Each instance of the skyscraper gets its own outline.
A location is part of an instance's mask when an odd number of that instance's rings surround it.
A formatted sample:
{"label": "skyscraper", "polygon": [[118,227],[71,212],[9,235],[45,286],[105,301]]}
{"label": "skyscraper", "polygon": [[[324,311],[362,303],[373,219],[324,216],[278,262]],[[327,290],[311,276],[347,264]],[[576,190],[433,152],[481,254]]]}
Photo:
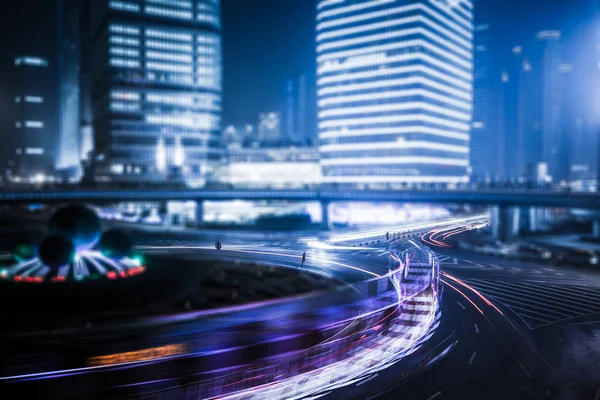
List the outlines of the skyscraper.
{"label": "skyscraper", "polygon": [[565,149],[561,148],[563,123],[561,119],[563,115],[561,104],[561,82],[562,78],[559,69],[561,63],[560,44],[562,35],[560,31],[548,30],[539,32],[536,36],[536,48],[533,66],[537,80],[537,91],[541,96],[541,108],[539,112],[541,125],[541,161],[548,164],[550,175],[555,181],[564,177],[564,171],[560,169],[561,164],[560,160],[561,154]]}
{"label": "skyscraper", "polygon": [[53,87],[54,79],[47,59],[30,55],[17,57],[14,61],[15,75],[15,90],[13,114],[15,119],[14,126],[14,136],[17,140],[17,145],[9,162],[10,179],[25,182],[43,181],[46,177],[52,173],[56,142],[56,137],[52,130],[54,119],[52,114],[53,104]]}
{"label": "skyscraper", "polygon": [[490,54],[489,39],[490,25],[487,18],[480,17],[478,8],[476,14],[477,23],[475,29],[474,64],[474,102],[471,147],[472,180],[477,181],[488,179],[494,176],[494,161],[490,149],[496,147],[492,145],[491,103],[492,79],[490,68],[491,60]]}
{"label": "skyscraper", "polygon": [[59,0],[58,6],[59,54],[58,62],[59,66],[59,145],[57,157],[57,169],[71,169],[74,178],[80,175],[80,164],[82,156],[80,152],[81,133],[80,118],[80,43],[79,6],[80,0]]}
{"label": "skyscraper", "polygon": [[308,84],[306,74],[298,74],[292,78],[288,79],[285,85],[284,102],[282,109],[282,115],[284,131],[287,138],[295,142],[303,142],[310,136],[307,131],[308,125],[308,116],[307,112],[308,108]]}
{"label": "skyscraper", "polygon": [[469,0],[414,0],[402,2],[359,0],[348,2],[320,0],[317,7],[317,47],[318,125],[324,181],[328,183],[370,184],[438,182],[451,183],[468,181],[470,169],[469,141],[472,118],[473,83],[473,3]]}
{"label": "skyscraper", "polygon": [[501,99],[503,103],[501,107],[502,112],[498,117],[503,121],[498,125],[498,139],[503,142],[499,147],[501,160],[500,164],[499,177],[503,179],[516,180],[526,175],[528,162],[526,160],[534,156],[528,155],[540,148],[533,130],[533,110],[537,101],[538,94],[532,90],[531,76],[532,70],[531,64],[526,54],[526,49],[520,45],[512,47],[510,54],[503,59],[507,61],[501,78],[501,82],[503,86]]}
{"label": "skyscraper", "polygon": [[96,181],[137,183],[138,182],[161,183],[175,178],[193,186],[203,185],[212,161],[219,158],[219,143],[221,127],[221,103],[222,97],[220,0],[94,0],[91,4],[91,15],[94,41],[92,55],[92,93]]}

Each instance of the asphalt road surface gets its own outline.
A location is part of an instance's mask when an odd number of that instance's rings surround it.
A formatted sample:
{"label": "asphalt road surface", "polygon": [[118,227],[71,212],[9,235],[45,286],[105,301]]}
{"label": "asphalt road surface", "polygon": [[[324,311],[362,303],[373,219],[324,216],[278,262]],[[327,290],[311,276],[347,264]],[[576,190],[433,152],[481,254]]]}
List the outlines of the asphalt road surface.
{"label": "asphalt road surface", "polygon": [[[500,259],[453,249],[433,247],[440,261],[444,285],[442,308],[442,326],[432,342],[453,330],[458,342],[445,358],[418,374],[403,376],[392,367],[351,386],[324,394],[323,398],[360,398],[366,389],[373,398],[392,399],[402,398],[430,400],[437,399],[507,399],[597,399],[600,393],[600,350],[597,345],[600,328],[600,276],[593,271]],[[360,279],[370,275],[359,270],[331,264],[324,269],[322,261],[328,260],[380,274],[386,271],[387,253],[384,245],[370,249],[325,250],[309,248],[293,236],[257,237],[251,240],[237,237],[228,242],[225,232],[220,234],[225,247],[251,244],[251,252],[277,253],[295,257],[299,266],[303,250],[308,252],[307,267],[317,272],[347,279]],[[186,247],[192,242],[196,244],[203,238],[172,238],[160,245]],[[361,390],[358,396],[357,384]]]}

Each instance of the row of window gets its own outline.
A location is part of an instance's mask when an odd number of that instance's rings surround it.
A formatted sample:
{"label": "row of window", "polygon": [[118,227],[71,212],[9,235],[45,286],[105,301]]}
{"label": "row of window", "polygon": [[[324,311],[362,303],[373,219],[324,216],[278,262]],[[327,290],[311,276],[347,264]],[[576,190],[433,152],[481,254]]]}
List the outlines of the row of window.
{"label": "row of window", "polygon": [[[168,0],[147,0],[143,10],[145,14],[165,18],[190,21],[194,19],[194,13],[191,2],[181,1],[177,1],[173,2]],[[220,23],[216,7],[208,7],[204,4],[198,6],[195,18],[197,21],[218,26]],[[119,11],[137,13],[141,13],[141,7],[139,3],[129,2],[130,1],[111,0],[109,3],[109,8]],[[157,5],[148,5],[148,3],[153,4]]]}

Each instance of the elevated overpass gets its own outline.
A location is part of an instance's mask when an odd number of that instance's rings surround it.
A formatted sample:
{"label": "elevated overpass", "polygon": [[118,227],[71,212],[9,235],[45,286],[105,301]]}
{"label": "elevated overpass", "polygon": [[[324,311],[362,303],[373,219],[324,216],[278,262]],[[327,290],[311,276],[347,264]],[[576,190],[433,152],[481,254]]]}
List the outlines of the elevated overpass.
{"label": "elevated overpass", "polygon": [[240,200],[259,201],[263,200],[284,201],[317,201],[323,203],[346,201],[363,201],[421,203],[471,204],[502,206],[574,208],[592,210],[600,210],[600,193],[575,193],[563,191],[525,190],[418,190],[411,189],[400,190],[257,190],[155,189],[120,189],[100,190],[76,189],[72,190],[0,191],[0,204],[19,203],[49,203],[78,202],[97,203],[176,200],[185,201],[219,201]]}
{"label": "elevated overpass", "polygon": [[0,191],[0,204],[83,202],[93,204],[103,204],[119,202],[133,202],[150,201],[155,202],[178,201],[195,201],[197,205],[196,221],[200,224],[203,220],[204,210],[203,201],[227,201],[236,200],[259,201],[317,201],[323,206],[323,228],[330,227],[328,207],[330,203],[350,201],[418,203],[462,204],[485,205],[493,206],[492,219],[495,235],[499,240],[509,240],[519,232],[519,212],[523,209],[529,209],[531,227],[537,225],[534,209],[539,208],[564,208],[588,210],[594,220],[594,234],[600,236],[600,194],[553,190],[501,189],[479,190],[470,189],[448,190],[422,190],[417,189],[397,190],[337,190],[317,189],[295,190],[266,190],[234,189],[230,190],[190,189],[118,189],[28,190]]}

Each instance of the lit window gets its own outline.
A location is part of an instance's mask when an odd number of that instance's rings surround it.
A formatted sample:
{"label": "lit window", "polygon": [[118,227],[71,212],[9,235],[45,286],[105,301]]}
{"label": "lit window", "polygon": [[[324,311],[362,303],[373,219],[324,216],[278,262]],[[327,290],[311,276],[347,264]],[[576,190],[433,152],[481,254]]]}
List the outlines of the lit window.
{"label": "lit window", "polygon": [[111,33],[115,33],[131,35],[139,35],[140,33],[140,29],[136,27],[130,26],[118,25],[112,24],[109,29]]}
{"label": "lit window", "polygon": [[164,17],[178,19],[182,19],[189,20],[193,18],[193,13],[190,11],[183,11],[175,10],[159,7],[149,6],[145,6],[144,12],[147,14]]}
{"label": "lit window", "polygon": [[111,58],[110,61],[110,65],[114,67],[125,68],[139,68],[140,66],[140,62],[136,60],[132,60],[119,58]]}
{"label": "lit window", "polygon": [[25,102],[30,103],[43,103],[44,100],[43,97],[39,96],[25,96]]}
{"label": "lit window", "polygon": [[187,54],[182,54],[162,53],[154,51],[150,51],[146,52],[146,59],[153,59],[169,61],[177,62],[190,63],[192,62],[192,56]]}
{"label": "lit window", "polygon": [[120,164],[112,164],[110,168],[111,173],[117,175],[122,175],[124,172],[124,165]]}
{"label": "lit window", "polygon": [[111,0],[109,4],[109,8],[121,11],[134,12],[139,12],[141,7],[137,4],[129,2],[121,1]]}
{"label": "lit window", "polygon": [[139,46],[140,42],[138,39],[130,38],[129,37],[117,36],[111,35],[110,39],[109,40],[111,44],[123,45],[132,46]]}
{"label": "lit window", "polygon": [[25,126],[26,128],[30,128],[37,129],[44,128],[44,123],[40,121],[25,121]]}
{"label": "lit window", "polygon": [[188,9],[192,9],[192,4],[190,1],[180,0],[146,0],[146,3],[158,4],[163,5]]}
{"label": "lit window", "polygon": [[30,155],[43,155],[44,153],[44,149],[42,148],[26,148],[25,153],[25,154]]}
{"label": "lit window", "polygon": [[192,73],[192,67],[188,65],[177,65],[165,63],[151,62],[146,62],[146,68],[152,70],[173,72]]}
{"label": "lit window", "polygon": [[140,105],[136,103],[113,102],[112,103],[111,101],[110,108],[112,111],[123,112],[127,113],[138,112],[140,109]]}
{"label": "lit window", "polygon": [[119,56],[130,57],[138,58],[139,56],[139,51],[137,50],[124,48],[122,47],[111,47],[110,50],[110,54],[113,55]]}
{"label": "lit window", "polygon": [[173,33],[173,32],[159,30],[153,29],[147,29],[145,33],[147,37],[159,38],[164,39],[183,41],[188,42],[192,42],[192,35],[190,34]]}
{"label": "lit window", "polygon": [[15,60],[15,65],[17,66],[21,65],[36,66],[47,67],[49,63],[45,59],[37,57],[26,56],[24,57],[20,57],[16,59]]}
{"label": "lit window", "polygon": [[181,44],[176,44],[157,41],[152,40],[148,40],[146,43],[146,48],[147,48],[176,51],[183,52],[192,53],[193,49],[191,45]]}
{"label": "lit window", "polygon": [[120,91],[114,91],[112,92],[111,93],[111,98],[116,100],[133,101],[138,101],[140,100],[140,96],[139,94],[134,92]]}

